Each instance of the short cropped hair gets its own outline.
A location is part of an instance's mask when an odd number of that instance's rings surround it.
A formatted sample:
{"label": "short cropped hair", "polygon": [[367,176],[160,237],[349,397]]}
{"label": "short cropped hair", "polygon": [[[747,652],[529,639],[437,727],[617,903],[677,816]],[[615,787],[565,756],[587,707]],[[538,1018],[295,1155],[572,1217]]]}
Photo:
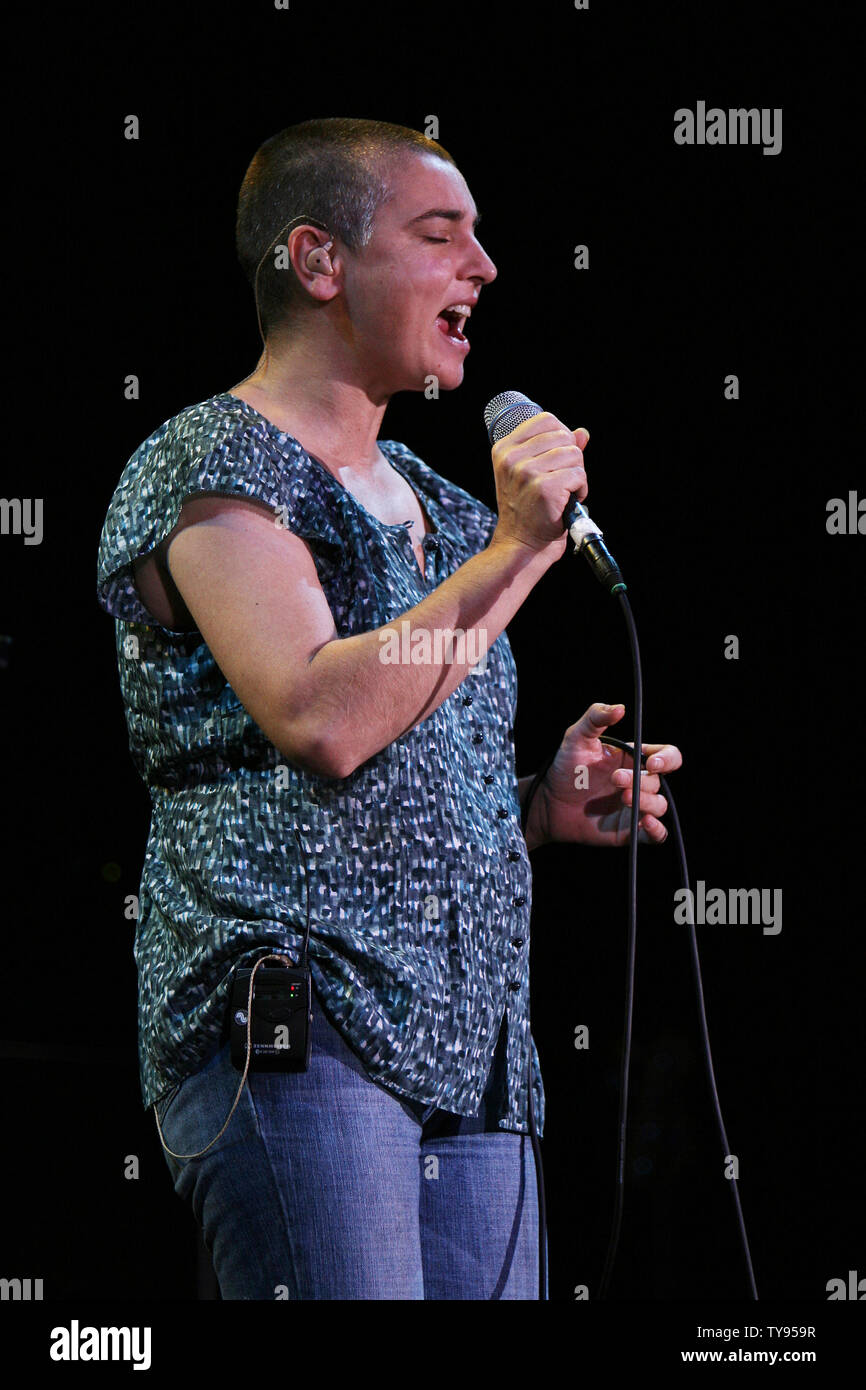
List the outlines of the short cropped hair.
{"label": "short cropped hair", "polygon": [[239,194],[236,224],[236,244],[239,263],[255,294],[256,270],[262,262],[258,277],[258,305],[264,337],[288,326],[300,294],[296,277],[275,267],[275,246],[285,243],[279,234],[293,218],[305,216],[322,223],[353,252],[370,243],[376,211],[394,194],[389,179],[396,159],[411,153],[429,153],[454,166],[455,160],[438,142],[418,131],[391,123],[367,119],[330,118],[309,120],[291,126],[266,140],[255,153],[244,177]]}

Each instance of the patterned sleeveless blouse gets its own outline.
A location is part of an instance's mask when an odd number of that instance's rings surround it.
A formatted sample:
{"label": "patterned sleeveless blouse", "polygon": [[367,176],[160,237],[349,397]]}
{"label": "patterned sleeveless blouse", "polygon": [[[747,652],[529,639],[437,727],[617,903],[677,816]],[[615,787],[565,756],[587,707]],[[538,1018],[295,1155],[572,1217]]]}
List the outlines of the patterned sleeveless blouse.
{"label": "patterned sleeveless blouse", "polygon": [[259,500],[274,508],[275,519],[308,543],[340,637],[388,626],[399,634],[400,618],[491,540],[496,514],[396,441],[378,441],[382,453],[415,491],[433,526],[423,539],[425,577],[413,554],[408,524],[388,525],[373,517],[303,445],[228,391],[181,410],[141,444],[128,461],[109,505],[98,552],[98,602],[115,620],[116,650],[131,756],[150,793],[151,821],[141,878],[134,950],[137,967],[140,1081],[145,1108],[202,1066],[227,1039],[233,971],[273,951],[300,958],[306,921],[305,875],[310,897],[309,967],[324,1011],[375,1080],[393,1093],[467,1117],[477,1114],[504,1016],[507,1030],[507,1071],[495,1113],[500,1129],[528,1132],[527,1083],[531,1051],[536,1129],[543,1135],[544,1091],[528,1020],[531,871],[521,825],[513,741],[517,672],[505,632],[435,712],[343,779],[317,776],[293,765],[267,738],[233,692],[198,631],[176,632],[161,625],[143,604],[130,566],[169,535],[188,496],[209,493]]}

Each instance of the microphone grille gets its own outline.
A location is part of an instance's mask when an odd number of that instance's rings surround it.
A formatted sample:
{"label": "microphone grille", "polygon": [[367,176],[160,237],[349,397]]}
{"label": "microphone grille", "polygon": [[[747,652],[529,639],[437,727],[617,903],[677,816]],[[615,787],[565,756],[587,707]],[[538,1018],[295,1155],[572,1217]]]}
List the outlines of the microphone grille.
{"label": "microphone grille", "polygon": [[494,444],[524,421],[544,412],[542,407],[528,398],[525,394],[515,391],[507,391],[496,396],[488,404],[484,412],[484,420],[490,442]]}

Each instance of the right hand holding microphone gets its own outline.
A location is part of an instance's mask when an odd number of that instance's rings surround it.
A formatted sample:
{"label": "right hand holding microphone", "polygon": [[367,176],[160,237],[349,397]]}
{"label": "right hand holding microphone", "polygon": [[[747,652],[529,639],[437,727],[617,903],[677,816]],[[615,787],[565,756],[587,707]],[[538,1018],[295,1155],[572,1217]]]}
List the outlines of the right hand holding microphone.
{"label": "right hand holding microphone", "polygon": [[551,563],[560,558],[568,543],[568,532],[562,517],[573,493],[583,502],[589,491],[582,453],[589,439],[589,433],[583,426],[572,432],[550,412],[542,412],[523,422],[493,445],[492,454],[499,519],[491,543],[502,541],[517,542],[535,552],[549,554]]}

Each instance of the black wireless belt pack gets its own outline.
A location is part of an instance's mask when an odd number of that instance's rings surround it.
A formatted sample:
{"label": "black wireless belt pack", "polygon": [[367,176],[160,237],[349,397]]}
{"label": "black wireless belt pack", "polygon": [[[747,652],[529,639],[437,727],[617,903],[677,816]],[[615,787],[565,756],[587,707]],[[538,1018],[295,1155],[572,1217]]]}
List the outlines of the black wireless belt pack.
{"label": "black wireless belt pack", "polygon": [[[259,967],[256,972],[249,1030],[249,1070],[279,1072],[308,1070],[311,1053],[311,1034],[310,1030],[312,997],[310,969],[303,967]],[[252,967],[236,971],[232,998],[230,1038],[232,1065],[243,1072],[247,1059],[247,1013]]]}

